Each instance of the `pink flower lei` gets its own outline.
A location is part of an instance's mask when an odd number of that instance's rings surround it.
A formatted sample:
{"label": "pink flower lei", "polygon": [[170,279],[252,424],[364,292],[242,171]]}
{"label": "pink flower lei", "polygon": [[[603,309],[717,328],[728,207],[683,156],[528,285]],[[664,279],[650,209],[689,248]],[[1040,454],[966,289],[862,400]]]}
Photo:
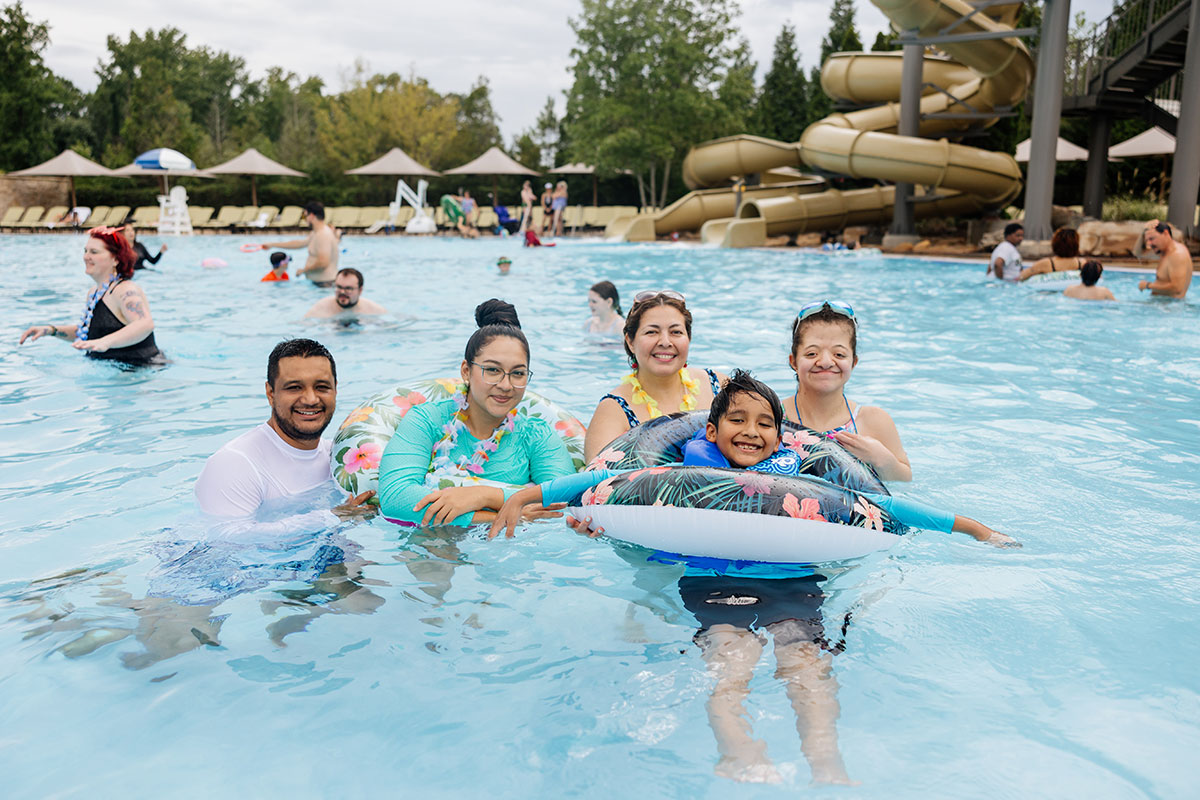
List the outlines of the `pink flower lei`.
{"label": "pink flower lei", "polygon": [[463,386],[453,397],[457,410],[450,422],[443,427],[444,435],[433,447],[431,467],[429,471],[468,477],[479,477],[483,474],[486,462],[490,459],[490,453],[496,452],[503,437],[515,429],[517,412],[515,408],[508,413],[489,439],[481,441],[471,457],[463,456],[453,461],[450,456],[458,441],[460,433],[466,428],[468,403],[467,396],[467,387]]}

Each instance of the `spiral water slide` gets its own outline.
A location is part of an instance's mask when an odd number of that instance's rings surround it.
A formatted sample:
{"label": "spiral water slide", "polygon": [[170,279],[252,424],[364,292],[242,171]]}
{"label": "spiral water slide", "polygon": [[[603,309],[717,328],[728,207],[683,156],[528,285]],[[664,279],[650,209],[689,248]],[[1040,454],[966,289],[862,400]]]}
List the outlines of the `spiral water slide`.
{"label": "spiral water slide", "polygon": [[[892,219],[895,189],[890,185],[843,191],[827,189],[818,177],[797,175],[791,182],[779,177],[780,168],[808,167],[852,177],[915,184],[915,217],[967,215],[1007,205],[1021,192],[1021,172],[1012,156],[954,143],[943,137],[958,137],[970,128],[991,125],[999,118],[980,116],[1017,104],[1027,93],[1034,67],[1025,46],[1015,38],[993,38],[938,45],[943,54],[925,54],[919,137],[897,136],[902,53],[835,53],[822,67],[821,88],[834,99],[859,104],[880,104],[848,113],[835,113],[807,127],[798,143],[788,143],[747,135],[718,139],[693,148],[683,162],[683,177],[693,191],[660,212],[618,218],[608,225],[606,236],[644,242],[669,232],[700,229],[703,240],[736,248],[763,244],[767,236],[839,229],[848,225],[886,222]],[[961,0],[871,0],[900,31],[916,30],[922,36],[1008,31],[1012,28],[1021,3],[991,6],[979,11]],[[733,178],[762,175],[760,186],[728,189]]]}

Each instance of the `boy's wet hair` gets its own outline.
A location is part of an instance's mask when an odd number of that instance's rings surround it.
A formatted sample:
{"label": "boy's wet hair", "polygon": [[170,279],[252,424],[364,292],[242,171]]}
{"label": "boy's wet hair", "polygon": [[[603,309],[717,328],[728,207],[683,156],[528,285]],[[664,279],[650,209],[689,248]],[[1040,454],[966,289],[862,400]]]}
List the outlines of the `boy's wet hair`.
{"label": "boy's wet hair", "polygon": [[735,369],[712,402],[708,422],[716,427],[720,426],[720,419],[726,416],[733,398],[740,394],[758,395],[764,399],[771,408],[777,430],[781,430],[783,415],[782,404],[777,394],[766,384],[756,379],[747,371],[740,369]]}
{"label": "boy's wet hair", "polygon": [[1081,278],[1081,282],[1086,286],[1094,286],[1099,280],[1103,270],[1101,263],[1095,260],[1089,260],[1080,268]]}

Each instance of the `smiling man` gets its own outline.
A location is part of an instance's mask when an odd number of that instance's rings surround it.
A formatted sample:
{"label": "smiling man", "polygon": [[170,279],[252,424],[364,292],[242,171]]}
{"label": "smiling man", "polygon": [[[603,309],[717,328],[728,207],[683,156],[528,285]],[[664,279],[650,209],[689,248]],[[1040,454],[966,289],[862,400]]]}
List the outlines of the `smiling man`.
{"label": "smiling man", "polygon": [[1190,254],[1186,246],[1174,240],[1169,225],[1154,219],[1146,223],[1144,233],[1146,246],[1160,257],[1156,270],[1156,277],[1154,281],[1143,280],[1138,283],[1139,291],[1150,290],[1151,294],[1179,299],[1183,299],[1189,290],[1193,273],[1193,268]]}
{"label": "smiling man", "polygon": [[388,309],[368,299],[362,298],[364,282],[362,273],[352,268],[344,268],[337,273],[334,283],[334,295],[317,302],[305,315],[305,318],[329,318],[345,314],[364,314],[369,315],[386,314]]}
{"label": "smiling man", "polygon": [[[265,501],[300,494],[329,485],[332,479],[330,464],[331,441],[320,437],[332,419],[336,405],[336,368],[333,357],[322,344],[310,339],[292,339],[279,343],[269,355],[265,393],[271,408],[271,419],[227,443],[208,459],[193,489],[201,510],[216,517],[251,517]],[[371,512],[365,504],[375,492],[366,492],[331,510],[338,518]]]}

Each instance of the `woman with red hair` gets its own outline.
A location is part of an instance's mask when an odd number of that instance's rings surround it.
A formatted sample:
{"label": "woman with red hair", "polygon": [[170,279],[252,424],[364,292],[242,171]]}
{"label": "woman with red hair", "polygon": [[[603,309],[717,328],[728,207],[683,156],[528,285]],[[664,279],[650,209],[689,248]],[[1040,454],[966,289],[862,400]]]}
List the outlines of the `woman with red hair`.
{"label": "woman with red hair", "polygon": [[32,326],[23,333],[19,341],[35,340],[47,335],[73,340],[73,348],[87,352],[89,357],[135,364],[163,363],[165,359],[155,342],[153,321],[144,292],[131,280],[137,255],[119,228],[102,227],[90,230],[84,252],[85,272],[97,285],[88,295],[85,309],[78,323],[59,325],[49,324]]}

